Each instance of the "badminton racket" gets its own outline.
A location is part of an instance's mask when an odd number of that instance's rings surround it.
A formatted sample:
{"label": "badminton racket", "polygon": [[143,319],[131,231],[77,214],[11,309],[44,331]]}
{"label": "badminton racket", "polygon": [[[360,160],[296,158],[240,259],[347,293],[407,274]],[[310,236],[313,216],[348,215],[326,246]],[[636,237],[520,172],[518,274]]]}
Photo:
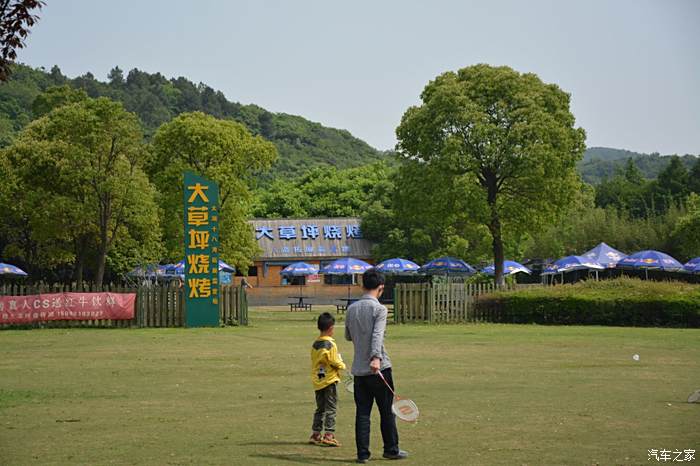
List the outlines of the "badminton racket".
{"label": "badminton racket", "polygon": [[392,404],[392,412],[400,419],[407,422],[417,422],[419,415],[419,410],[415,403],[409,399],[399,397],[388,383],[380,371],[377,373],[394,397],[394,400]]}
{"label": "badminton racket", "polygon": [[354,380],[353,376],[349,373],[347,373],[343,381],[346,390],[350,393],[354,393]]}

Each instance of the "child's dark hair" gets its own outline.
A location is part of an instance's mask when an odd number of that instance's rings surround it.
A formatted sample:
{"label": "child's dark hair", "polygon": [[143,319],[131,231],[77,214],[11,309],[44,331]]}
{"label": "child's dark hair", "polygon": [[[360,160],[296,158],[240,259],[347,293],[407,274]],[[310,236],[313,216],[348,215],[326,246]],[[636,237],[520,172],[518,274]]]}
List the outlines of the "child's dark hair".
{"label": "child's dark hair", "polygon": [[335,324],[335,318],[329,312],[325,312],[320,314],[317,321],[317,326],[319,330],[323,332],[327,330]]}
{"label": "child's dark hair", "polygon": [[385,279],[384,275],[375,268],[371,268],[363,273],[362,277],[363,287],[367,290],[372,290],[377,289],[381,285],[385,285]]}

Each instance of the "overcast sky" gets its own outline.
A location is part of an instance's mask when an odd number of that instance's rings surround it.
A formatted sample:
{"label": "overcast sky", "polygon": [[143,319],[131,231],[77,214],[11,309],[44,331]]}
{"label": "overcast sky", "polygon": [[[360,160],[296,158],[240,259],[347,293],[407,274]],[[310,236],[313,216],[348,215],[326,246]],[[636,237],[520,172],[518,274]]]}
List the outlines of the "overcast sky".
{"label": "overcast sky", "polygon": [[331,127],[344,128],[381,150],[394,147],[395,130],[405,109],[416,103],[425,84],[440,73],[479,63],[509,66],[521,72],[535,72],[546,82],[555,83],[572,95],[572,111],[588,135],[587,145],[621,148],[644,152],[700,153],[700,0],[569,1],[416,1],[400,0],[308,1],[49,0],[18,59],[34,67],[58,65],[71,78],[89,71],[103,81],[115,64],[127,71],[133,68],[203,82],[224,93],[229,100],[259,105],[271,111],[297,114]]}

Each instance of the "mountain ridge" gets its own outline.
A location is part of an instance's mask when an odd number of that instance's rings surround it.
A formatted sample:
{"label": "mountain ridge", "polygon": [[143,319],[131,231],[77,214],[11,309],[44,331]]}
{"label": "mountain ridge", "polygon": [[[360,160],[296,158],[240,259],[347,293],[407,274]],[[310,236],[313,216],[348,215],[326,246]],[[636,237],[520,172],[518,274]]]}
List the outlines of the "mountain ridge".
{"label": "mountain ridge", "polygon": [[[583,159],[579,162],[577,167],[583,180],[592,184],[597,184],[606,178],[610,178],[623,170],[628,159],[632,159],[646,179],[655,179],[661,171],[665,169],[674,154],[664,155],[657,153],[646,154],[623,149],[619,149],[604,147],[588,147],[585,152]],[[688,171],[697,160],[697,156],[690,154],[679,156]]]}

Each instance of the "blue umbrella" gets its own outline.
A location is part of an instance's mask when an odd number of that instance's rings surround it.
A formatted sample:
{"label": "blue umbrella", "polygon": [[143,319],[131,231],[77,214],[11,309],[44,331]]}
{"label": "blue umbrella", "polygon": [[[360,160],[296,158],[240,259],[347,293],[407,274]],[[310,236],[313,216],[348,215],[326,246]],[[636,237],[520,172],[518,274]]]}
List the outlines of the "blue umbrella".
{"label": "blue umbrella", "polygon": [[[283,269],[280,274],[284,276],[303,276],[314,275],[319,273],[319,267],[315,265],[310,264],[303,262],[297,262],[291,264]],[[300,285],[300,295],[303,295],[302,283]]]}
{"label": "blue umbrella", "polygon": [[[530,269],[519,263],[514,261],[510,261],[506,260],[504,263],[504,275],[508,275],[513,274],[520,272],[531,274],[532,272]],[[495,275],[495,266],[496,265],[492,264],[484,268],[483,268],[481,272],[490,275]]]}
{"label": "blue umbrella", "polygon": [[184,272],[184,267],[178,267],[178,264],[169,264],[165,266],[164,277],[174,278],[172,277],[178,278],[184,280],[185,270]]}
{"label": "blue umbrella", "polygon": [[685,270],[692,273],[700,273],[700,257],[696,257],[687,262],[684,266]]}
{"label": "blue umbrella", "polygon": [[683,265],[678,261],[669,255],[662,252],[651,250],[645,250],[633,254],[627,257],[622,259],[617,263],[617,267],[624,268],[634,268],[657,269],[667,271],[678,271],[683,269]]}
{"label": "blue umbrella", "polygon": [[611,247],[602,241],[597,246],[581,255],[582,256],[593,260],[607,268],[611,268],[615,267],[617,263],[627,255]]}
{"label": "blue umbrella", "polygon": [[417,272],[419,268],[419,265],[411,261],[405,259],[399,258],[391,258],[393,259],[388,259],[376,265],[376,269],[384,273],[408,273]]}
{"label": "blue umbrella", "polygon": [[420,273],[424,273],[429,275],[438,274],[468,274],[470,275],[476,273],[475,269],[463,260],[456,258],[447,256],[443,256],[432,260],[422,266],[419,270]]}
{"label": "blue umbrella", "polygon": [[349,274],[355,274],[362,273],[373,267],[372,265],[360,260],[352,258],[340,258],[326,265],[321,271],[323,274],[334,274],[338,275]]}
{"label": "blue umbrella", "polygon": [[235,268],[224,262],[223,260],[219,259],[218,261],[219,267],[219,272],[235,273]]}
{"label": "blue umbrella", "polygon": [[29,275],[18,267],[10,264],[4,263],[0,263],[0,275],[9,275],[26,276]]}
{"label": "blue umbrella", "polygon": [[621,268],[644,269],[646,278],[648,278],[648,270],[653,269],[665,271],[680,271],[684,270],[683,265],[678,261],[669,255],[662,252],[651,250],[645,250],[633,254],[627,257],[622,259],[617,263],[616,267]]}
{"label": "blue umbrella", "polygon": [[310,264],[303,262],[296,262],[284,268],[280,273],[281,275],[292,276],[304,276],[311,275],[319,273],[319,266]]}
{"label": "blue umbrella", "polygon": [[164,266],[166,276],[167,275],[172,275],[183,276],[185,272],[184,261],[181,261],[181,262],[173,264],[168,264]]}
{"label": "blue umbrella", "polygon": [[[363,261],[353,258],[346,258],[338,259],[326,265],[321,271],[323,274],[340,275],[355,274],[362,273],[373,267],[372,265]],[[348,300],[350,297],[350,286],[348,286]]]}
{"label": "blue umbrella", "polygon": [[543,275],[550,274],[564,273],[576,270],[590,269],[597,270],[601,270],[605,268],[598,262],[583,256],[567,256],[558,260],[553,264],[549,265],[542,273]]}

